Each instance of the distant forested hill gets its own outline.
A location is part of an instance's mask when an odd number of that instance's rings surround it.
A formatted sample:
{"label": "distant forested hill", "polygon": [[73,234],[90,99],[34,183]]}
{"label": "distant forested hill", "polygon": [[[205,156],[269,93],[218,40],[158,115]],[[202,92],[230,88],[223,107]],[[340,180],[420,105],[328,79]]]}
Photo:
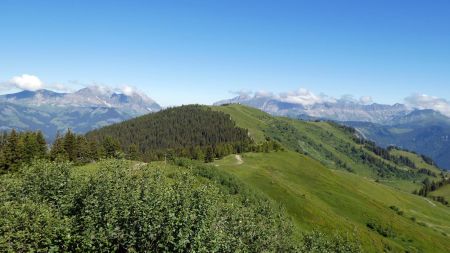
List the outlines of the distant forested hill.
{"label": "distant forested hill", "polygon": [[168,151],[172,151],[177,155],[195,157],[208,155],[208,152],[212,152],[217,156],[228,154],[232,152],[241,152],[249,148],[253,141],[249,136],[247,130],[236,126],[229,116],[221,112],[214,111],[207,107],[198,105],[191,105],[167,109],[153,114],[145,115],[137,118],[89,132],[86,136],[92,140],[101,141],[106,138],[110,137],[118,141],[123,150],[127,150],[131,147],[136,147],[144,160],[152,160],[157,159]]}

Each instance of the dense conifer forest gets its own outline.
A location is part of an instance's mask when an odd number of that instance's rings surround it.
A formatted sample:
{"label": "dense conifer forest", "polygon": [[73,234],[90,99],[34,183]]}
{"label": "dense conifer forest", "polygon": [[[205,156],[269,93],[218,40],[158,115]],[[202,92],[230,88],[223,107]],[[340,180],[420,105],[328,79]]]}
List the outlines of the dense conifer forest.
{"label": "dense conifer forest", "polygon": [[47,144],[43,135],[41,131],[35,132],[16,132],[14,129],[10,132],[5,132],[0,135],[0,173],[3,172],[16,170],[20,166],[25,163],[30,163],[34,159],[47,158]]}
{"label": "dense conifer forest", "polygon": [[127,153],[137,157],[144,161],[159,160],[165,159],[166,156],[176,156],[187,157],[198,160],[212,161],[215,158],[219,158],[232,153],[239,153],[249,151],[264,151],[282,149],[279,144],[269,139],[264,143],[256,145],[249,135],[247,130],[236,126],[229,116],[221,112],[214,111],[205,106],[195,105],[188,105],[175,108],[170,108],[156,113],[143,116],[124,122],[103,128],[87,133],[87,139],[101,143],[110,138],[118,141],[120,148]]}

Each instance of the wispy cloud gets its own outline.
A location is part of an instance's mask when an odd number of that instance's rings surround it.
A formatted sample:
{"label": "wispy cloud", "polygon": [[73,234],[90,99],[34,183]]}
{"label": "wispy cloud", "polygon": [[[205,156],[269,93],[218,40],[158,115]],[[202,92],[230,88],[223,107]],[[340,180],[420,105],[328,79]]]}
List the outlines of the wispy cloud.
{"label": "wispy cloud", "polygon": [[366,105],[374,103],[373,98],[370,96],[363,96],[361,97],[360,97],[359,101],[361,104],[365,104]]}
{"label": "wispy cloud", "polygon": [[405,102],[408,106],[419,109],[430,109],[438,111],[447,116],[450,117],[450,101],[446,100],[446,99],[428,95],[424,94],[414,94],[405,98]]}
{"label": "wispy cloud", "polygon": [[315,94],[309,90],[302,88],[300,88],[299,90],[281,93],[279,95],[279,100],[290,103],[305,105],[312,105],[317,103],[328,102],[331,100],[329,97]]}
{"label": "wispy cloud", "polygon": [[255,92],[246,90],[231,92],[231,93],[247,99],[254,98],[264,98],[277,100],[283,102],[295,104],[306,105],[312,105],[318,103],[334,103],[339,101],[352,102],[362,104],[369,104],[373,103],[372,97],[368,96],[364,96],[356,100],[352,95],[345,95],[338,99],[327,95],[323,93],[317,94],[307,89],[302,88],[293,91],[283,92],[276,94],[272,92],[264,91],[259,91]]}
{"label": "wispy cloud", "polygon": [[237,91],[228,91],[232,94],[238,96],[242,98],[250,98],[253,94],[254,96],[254,92],[249,90],[241,90]]}

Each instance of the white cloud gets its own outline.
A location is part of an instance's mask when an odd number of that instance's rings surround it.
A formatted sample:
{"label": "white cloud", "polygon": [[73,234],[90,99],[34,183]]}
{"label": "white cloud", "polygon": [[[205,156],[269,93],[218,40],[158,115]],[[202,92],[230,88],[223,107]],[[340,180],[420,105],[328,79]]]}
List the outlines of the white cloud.
{"label": "white cloud", "polygon": [[346,102],[350,102],[364,105],[368,105],[373,103],[372,97],[368,96],[363,96],[356,100],[353,95],[344,95],[337,99],[333,97],[327,95],[323,93],[317,95],[311,91],[305,88],[301,88],[294,91],[287,92],[283,92],[278,94],[274,94],[273,92],[263,91],[252,92],[252,91],[245,90],[230,92],[236,95],[242,99],[263,98],[274,99],[279,101],[288,103],[299,104],[307,106],[316,104],[317,103],[335,103],[339,101]]}
{"label": "white cloud", "polygon": [[368,105],[373,103],[373,98],[370,96],[362,96],[361,98],[360,96],[359,102],[364,105]]}
{"label": "white cloud", "polygon": [[126,95],[129,96],[133,95],[135,93],[135,89],[132,86],[126,85],[121,88],[121,92]]}
{"label": "white cloud", "polygon": [[27,90],[35,91],[41,89],[47,89],[65,92],[74,91],[62,83],[55,83],[49,84],[45,83],[38,77],[34,75],[23,74],[21,75],[12,77],[9,81],[0,82],[0,91],[6,91],[14,89]]}
{"label": "white cloud", "polygon": [[241,90],[239,91],[230,91],[230,93],[238,96],[242,98],[250,98],[251,96],[254,92],[247,90]]}
{"label": "white cloud", "polygon": [[345,94],[344,96],[343,94],[339,100],[345,102],[350,102],[355,103],[359,102],[354,98],[354,96],[350,94]]}
{"label": "white cloud", "polygon": [[414,94],[404,99],[407,106],[419,109],[432,109],[440,112],[445,115],[450,117],[450,103],[448,100],[441,98],[424,94]]}
{"label": "white cloud", "polygon": [[274,98],[275,96],[272,92],[264,91],[257,91],[259,92],[255,92],[254,97],[257,98]]}
{"label": "white cloud", "polygon": [[62,92],[72,92],[75,90],[61,83],[54,83],[52,84],[44,84],[45,89],[48,89],[57,91]]}
{"label": "white cloud", "polygon": [[16,76],[10,79],[9,83],[14,87],[25,90],[35,90],[42,89],[44,85],[42,81],[36,76],[32,75],[24,74],[20,76]]}
{"label": "white cloud", "polygon": [[312,92],[306,89],[302,88],[301,88],[296,91],[286,92],[284,93],[280,93],[279,98],[280,101],[297,104],[306,105],[312,105],[317,103],[330,102],[335,102],[336,100],[325,95],[324,94],[316,95]]}

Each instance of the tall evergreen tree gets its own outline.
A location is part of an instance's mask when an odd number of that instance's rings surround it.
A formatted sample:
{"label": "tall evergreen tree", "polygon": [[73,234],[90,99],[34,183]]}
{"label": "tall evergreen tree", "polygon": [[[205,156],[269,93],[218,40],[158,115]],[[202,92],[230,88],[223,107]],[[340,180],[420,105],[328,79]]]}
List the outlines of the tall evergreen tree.
{"label": "tall evergreen tree", "polygon": [[71,161],[75,161],[77,158],[76,141],[76,137],[74,133],[69,129],[68,130],[64,136],[64,143],[63,145],[69,160]]}
{"label": "tall evergreen tree", "polygon": [[40,131],[39,130],[36,134],[37,151],[36,156],[38,158],[45,158],[47,155],[47,150],[48,150],[46,141],[42,132]]}
{"label": "tall evergreen tree", "polygon": [[103,147],[105,152],[105,157],[107,158],[111,158],[116,157],[118,152],[120,152],[120,146],[117,140],[114,139],[110,136],[105,136],[107,137],[103,139],[102,144]]}
{"label": "tall evergreen tree", "polygon": [[68,159],[64,144],[64,140],[62,136],[58,133],[57,134],[55,141],[54,141],[50,151],[50,156],[51,160],[55,161],[56,160],[64,160]]}
{"label": "tall evergreen tree", "polygon": [[89,145],[87,139],[82,135],[77,135],[76,137],[75,148],[76,158],[75,162],[79,164],[83,164],[87,163],[91,161],[91,159],[89,156]]}
{"label": "tall evergreen tree", "polygon": [[205,157],[205,161],[206,163],[211,162],[213,162],[214,158],[214,152],[212,147],[210,146],[208,146],[206,150]]}
{"label": "tall evergreen tree", "polygon": [[93,161],[97,160],[101,157],[100,152],[100,148],[98,144],[93,140],[89,140],[88,143],[88,156],[91,161]]}
{"label": "tall evergreen tree", "polygon": [[128,148],[127,155],[127,159],[132,160],[138,160],[139,158],[139,153],[138,146],[135,144],[131,144]]}
{"label": "tall evergreen tree", "polygon": [[34,133],[29,132],[27,132],[22,134],[23,137],[21,143],[22,155],[21,160],[26,163],[30,163],[33,159],[37,153],[37,144]]}
{"label": "tall evergreen tree", "polygon": [[7,139],[6,145],[5,145],[4,149],[4,153],[5,169],[7,170],[11,170],[15,169],[19,165],[21,157],[22,157],[21,151],[19,145],[19,137],[16,131],[12,130]]}

